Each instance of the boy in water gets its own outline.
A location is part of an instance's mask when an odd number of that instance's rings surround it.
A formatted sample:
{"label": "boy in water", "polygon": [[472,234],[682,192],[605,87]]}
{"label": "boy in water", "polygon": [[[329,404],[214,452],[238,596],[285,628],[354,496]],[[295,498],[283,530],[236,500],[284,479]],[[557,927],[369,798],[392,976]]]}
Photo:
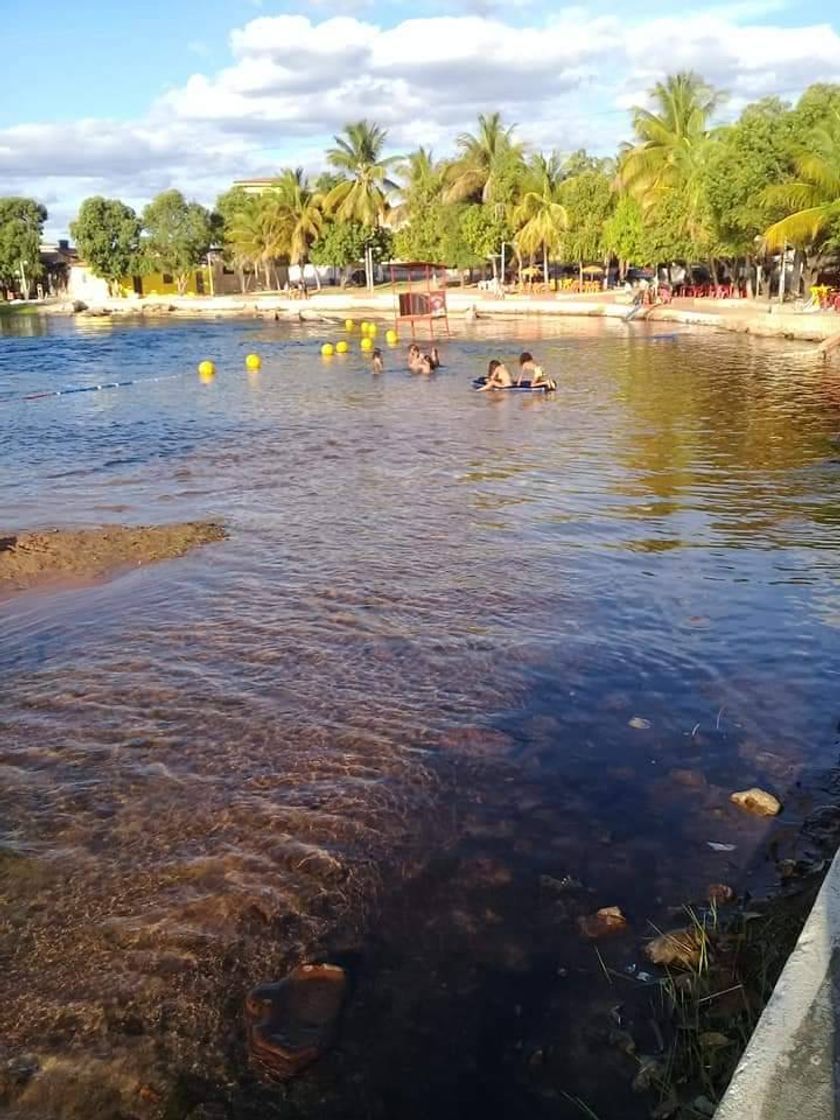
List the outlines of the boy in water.
{"label": "boy in water", "polygon": [[485,384],[480,387],[478,391],[485,391],[499,389],[509,388],[514,384],[510,373],[505,365],[498,360],[493,359],[489,362],[487,375]]}
{"label": "boy in water", "polygon": [[372,354],[372,374],[380,374],[384,372],[384,363],[382,357],[381,349],[375,348]]}

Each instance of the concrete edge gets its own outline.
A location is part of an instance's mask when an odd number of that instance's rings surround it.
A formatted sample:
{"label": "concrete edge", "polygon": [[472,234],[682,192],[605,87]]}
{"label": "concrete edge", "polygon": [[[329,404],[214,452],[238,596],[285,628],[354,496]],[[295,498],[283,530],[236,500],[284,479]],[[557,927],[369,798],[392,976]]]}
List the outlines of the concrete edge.
{"label": "concrete edge", "polygon": [[840,945],[840,851],[835,856],[799,938],[715,1114],[715,1120],[803,1120],[807,1117],[834,1117],[838,1093],[835,1084],[835,1030],[840,1011],[836,998],[833,960]]}

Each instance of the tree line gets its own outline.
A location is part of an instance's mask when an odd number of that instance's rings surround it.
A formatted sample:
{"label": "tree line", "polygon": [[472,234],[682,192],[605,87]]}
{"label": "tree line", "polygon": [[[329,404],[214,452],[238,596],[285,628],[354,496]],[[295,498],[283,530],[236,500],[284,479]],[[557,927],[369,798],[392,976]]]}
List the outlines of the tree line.
{"label": "tree line", "polygon": [[[771,261],[785,246],[794,251],[793,291],[809,285],[840,249],[840,85],[814,84],[792,106],[773,96],[747,105],[733,124],[713,124],[724,97],[694,73],[678,73],[650,90],[650,106],[631,110],[632,138],[611,158],[530,150],[498,112],[480,116],[476,130],[458,135],[453,153],[439,160],[423,146],[403,157],[387,153],[387,131],[367,120],[348,125],[325,154],[326,170],[312,179],[299,168],[284,170],[256,195],[236,186],[221,195],[212,211],[172,190],[159,194],[139,215],[120,200],[96,197],[85,200],[71,229],[83,259],[115,288],[124,276],[152,271],[171,273],[182,291],[191,272],[215,246],[243,279],[253,273],[268,288],[277,282],[276,264],[348,266],[364,261],[369,283],[377,259],[428,260],[464,270],[489,265],[495,275],[502,245],[520,274],[527,267],[548,277],[550,265],[617,261],[620,268],[676,263],[707,269],[711,276],[739,274],[768,288]],[[31,199],[0,199],[0,284],[33,266],[33,230],[42,228],[47,212]]]}

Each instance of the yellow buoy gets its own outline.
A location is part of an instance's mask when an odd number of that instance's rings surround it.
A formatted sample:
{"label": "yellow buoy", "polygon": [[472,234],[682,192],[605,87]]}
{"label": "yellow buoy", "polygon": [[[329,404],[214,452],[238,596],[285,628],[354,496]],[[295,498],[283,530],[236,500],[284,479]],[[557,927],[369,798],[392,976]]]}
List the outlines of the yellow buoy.
{"label": "yellow buoy", "polygon": [[261,365],[261,360],[260,356],[254,353],[249,353],[246,357],[245,362],[246,368],[250,371],[255,371],[260,369]]}
{"label": "yellow buoy", "polygon": [[332,357],[335,351],[333,344],[327,342],[322,345],[321,349],[321,353],[323,357]]}
{"label": "yellow buoy", "polygon": [[376,336],[377,332],[377,327],[375,323],[368,323],[368,329],[367,334],[372,338]]}
{"label": "yellow buoy", "polygon": [[397,345],[399,340],[396,330],[388,330],[386,333],[386,340],[389,345]]}
{"label": "yellow buoy", "polygon": [[335,352],[338,354],[346,354],[349,349],[349,343],[345,340],[341,340],[336,343],[335,348]]}
{"label": "yellow buoy", "polygon": [[351,319],[347,319],[344,324],[346,332],[352,332],[355,328],[355,322]]}
{"label": "yellow buoy", "polygon": [[360,342],[360,346],[363,351],[368,351],[372,350],[374,345],[373,340],[370,336],[364,336]]}
{"label": "yellow buoy", "polygon": [[209,360],[204,360],[198,364],[198,372],[203,377],[212,378],[216,372],[214,363]]}
{"label": "yellow buoy", "polygon": [[367,334],[369,327],[369,323],[363,320],[360,324],[359,328],[362,335]]}

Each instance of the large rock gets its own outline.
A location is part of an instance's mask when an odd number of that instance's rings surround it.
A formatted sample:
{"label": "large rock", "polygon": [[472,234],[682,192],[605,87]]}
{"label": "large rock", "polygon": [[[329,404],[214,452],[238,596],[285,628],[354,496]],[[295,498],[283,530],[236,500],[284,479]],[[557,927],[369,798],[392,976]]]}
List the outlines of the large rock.
{"label": "large rock", "polygon": [[754,815],[770,817],[778,815],[782,808],[781,802],[771,794],[759,788],[752,788],[747,790],[735,792],[731,795],[730,800],[744,810]]}
{"label": "large rock", "polygon": [[297,967],[282,981],[260,985],[251,991],[246,1000],[245,1013],[249,1056],[258,1073],[272,1080],[285,1081],[297,1075],[319,1058],[332,1042],[346,992],[346,975],[341,967],[328,964],[305,964]]}
{"label": "large rock", "polygon": [[624,932],[627,928],[628,924],[626,919],[619,907],[613,906],[600,909],[595,913],[578,919],[578,926],[581,933],[590,940],[594,940]]}

